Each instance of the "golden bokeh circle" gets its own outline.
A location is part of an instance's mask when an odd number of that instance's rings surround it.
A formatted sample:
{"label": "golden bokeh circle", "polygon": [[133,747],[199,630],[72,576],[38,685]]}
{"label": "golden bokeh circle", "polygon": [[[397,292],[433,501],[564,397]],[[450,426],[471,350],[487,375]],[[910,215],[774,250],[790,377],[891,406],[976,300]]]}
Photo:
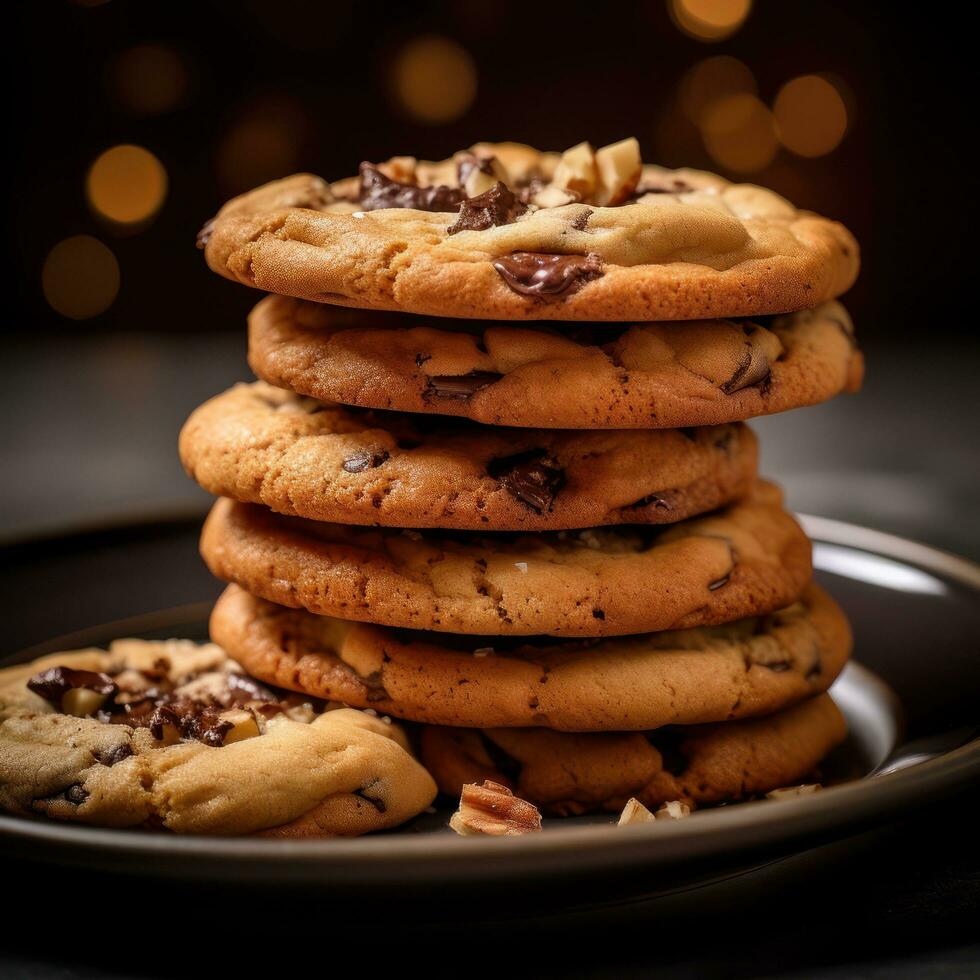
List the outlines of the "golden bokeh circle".
{"label": "golden bokeh circle", "polygon": [[758,91],[755,78],[750,68],[737,58],[723,55],[707,58],[693,65],[684,75],[679,85],[678,100],[685,115],[696,124],[700,124],[704,112],[714,103],[725,96],[742,93],[757,95]]}
{"label": "golden bokeh circle", "polygon": [[119,145],[103,152],[92,165],[86,177],[86,192],[92,208],[103,217],[119,224],[134,224],[148,220],[160,209],[166,196],[168,182],[166,170],[156,156],[144,148],[132,145]]}
{"label": "golden bokeh circle", "polygon": [[812,74],[793,78],[781,88],[774,103],[774,114],[778,138],[786,148],[802,157],[817,157],[832,152],[839,144],[847,130],[848,116],[846,105],[838,89],[826,77]]}
{"label": "golden bokeh circle", "polygon": [[753,0],[668,0],[668,8],[675,25],[691,37],[704,41],[717,41],[728,37],[741,27],[751,10]]}
{"label": "golden bokeh circle", "polygon": [[185,97],[188,85],[187,69],[176,51],[164,45],[156,44],[144,44],[132,47],[122,52],[115,62],[112,77],[114,93],[120,102],[131,112],[142,115],[154,115],[166,112],[178,106]]}
{"label": "golden bokeh circle", "polygon": [[744,92],[723,97],[710,105],[704,112],[701,122],[701,133],[706,149],[715,161],[726,169],[740,173],[753,173],[764,169],[774,158],[779,148],[773,118],[767,107],[755,96]]}
{"label": "golden bokeh circle", "polygon": [[41,276],[43,293],[50,306],[63,316],[78,320],[91,318],[105,311],[115,300],[120,284],[120,272],[118,262],[110,249],[96,238],[85,234],[64,239],[52,248],[45,259]]}
{"label": "golden bokeh circle", "polygon": [[448,38],[434,35],[427,35],[410,40],[397,54],[392,67],[391,84],[395,98],[406,114],[421,122],[431,124],[448,123],[461,117],[471,106],[476,96],[477,86],[477,70],[472,57],[460,44]]}

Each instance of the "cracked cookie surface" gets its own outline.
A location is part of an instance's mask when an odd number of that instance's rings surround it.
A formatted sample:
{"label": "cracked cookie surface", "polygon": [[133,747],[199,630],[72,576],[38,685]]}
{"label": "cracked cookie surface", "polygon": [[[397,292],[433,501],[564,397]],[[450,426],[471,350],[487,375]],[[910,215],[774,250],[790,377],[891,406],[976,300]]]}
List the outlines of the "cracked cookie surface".
{"label": "cracked cookie surface", "polygon": [[214,644],[127,639],[114,642],[107,651],[92,649],[52,654],[31,663],[0,670],[0,810],[107,827],[135,827],[184,833],[290,837],[355,835],[396,826],[425,809],[436,793],[431,777],[411,755],[403,731],[365,712],[322,705],[313,699],[270,690],[249,677]]}
{"label": "cracked cookie surface", "polygon": [[374,167],[364,163],[360,176],[331,183],[304,173],[262,186],[227,203],[198,237],[210,267],[221,275],[265,291],[339,305],[454,317],[526,320],[678,320],[780,313],[814,306],[846,291],[855,279],[859,263],[857,242],[841,224],[798,209],[771,191],[694,170],[670,170],[641,163],[634,139],[609,147],[609,168],[599,162],[600,151],[582,166],[561,156],[513,144],[480,144],[436,164],[399,157]]}
{"label": "cracked cookie surface", "polygon": [[250,672],[268,683],[419,722],[476,728],[543,727],[564,731],[640,731],[668,725],[726,721],[771,713],[826,690],[843,667],[851,648],[850,628],[842,612],[823,590],[811,583],[798,603],[772,614],[713,627],[589,641],[540,639],[505,641],[492,637],[470,638],[400,630],[320,616],[276,605],[230,585],[211,614],[211,636]]}
{"label": "cracked cookie surface", "polygon": [[196,409],[184,427],[180,441],[181,458],[189,474],[211,494],[266,505],[278,513],[316,520],[397,527],[541,531],[619,524],[666,524],[715,509],[746,493],[756,476],[757,448],[754,434],[741,424],[676,431],[573,432],[494,429],[452,419],[404,416],[328,405],[259,383],[237,386]]}
{"label": "cracked cookie surface", "polygon": [[201,552],[212,573],[268,600],[319,614],[401,627],[470,634],[600,636],[694,627],[772,611],[797,600],[812,575],[810,542],[795,520],[782,509],[781,492],[771,483],[758,483],[749,496],[713,513],[663,527],[629,526],[522,535],[402,531],[320,523],[277,515],[261,506],[218,500],[204,525]]}
{"label": "cracked cookie surface", "polygon": [[806,781],[823,758],[846,736],[846,721],[829,695],[823,694],[766,717],[715,724],[668,728],[646,733],[570,733],[541,729],[468,729],[426,726],[421,733],[421,758],[444,794],[458,798],[463,785],[488,779],[506,786],[516,795],[531,802],[548,814],[571,815],[597,810],[619,812],[631,797],[652,809],[674,799],[695,807],[743,800],[785,786]]}
{"label": "cracked cookie surface", "polygon": [[555,327],[455,321],[344,309],[271,295],[258,304],[249,317],[249,360],[254,371],[268,382],[318,399],[365,407],[458,416],[486,424],[559,428],[658,428],[721,424],[814,404],[859,388],[864,368],[849,315],[839,302],[772,319],[728,320]]}

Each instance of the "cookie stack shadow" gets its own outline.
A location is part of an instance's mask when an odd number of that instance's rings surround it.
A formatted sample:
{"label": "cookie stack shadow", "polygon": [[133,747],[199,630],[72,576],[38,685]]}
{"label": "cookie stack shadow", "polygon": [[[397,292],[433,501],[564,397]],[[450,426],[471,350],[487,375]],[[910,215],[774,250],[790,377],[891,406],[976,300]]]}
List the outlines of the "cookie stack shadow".
{"label": "cookie stack shadow", "polygon": [[211,638],[260,681],[413,722],[420,756],[445,795],[458,798],[462,785],[492,779],[553,815],[620,810],[631,796],[652,808],[676,799],[698,808],[750,798],[814,778],[822,759],[845,735],[844,720],[826,691],[848,660],[851,642],[847,621],[831,597],[812,581],[811,546],[774,485],[758,476],[758,442],[744,419],[815,403],[859,386],[862,366],[848,314],[834,299],[788,314],[667,322],[526,322],[461,319],[356,309],[269,294],[249,316],[249,357],[259,381],[236,386],[197,409],[183,429],[179,450],[188,474],[218,499],[202,531],[202,555],[213,573],[230,584],[212,612]]}

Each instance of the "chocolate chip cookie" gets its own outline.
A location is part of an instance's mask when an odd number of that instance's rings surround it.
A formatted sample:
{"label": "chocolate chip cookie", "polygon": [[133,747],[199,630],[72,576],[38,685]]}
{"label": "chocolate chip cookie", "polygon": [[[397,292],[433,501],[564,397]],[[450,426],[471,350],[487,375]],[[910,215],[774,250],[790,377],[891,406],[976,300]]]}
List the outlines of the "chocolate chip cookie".
{"label": "chocolate chip cookie", "polygon": [[583,143],[559,155],[512,144],[480,144],[436,164],[399,156],[379,165],[361,164],[359,177],[329,183],[304,173],[260,187],[227,203],[198,237],[210,267],[223,276],[269,292],[339,305],[456,317],[525,320],[671,320],[746,316],[804,309],[840,295],[853,283],[859,263],[857,243],[842,225],[798,209],[771,191],[701,172],[643,165],[635,138],[595,150]]}
{"label": "chocolate chip cookie", "polygon": [[320,616],[270,603],[231,585],[220,598],[211,617],[211,636],[251,673],[267,683],[421,722],[473,728],[544,727],[564,731],[642,731],[667,725],[725,721],[771,713],[826,690],[843,667],[851,647],[850,629],[840,609],[818,586],[810,584],[798,603],[775,613],[712,627],[589,641],[576,640],[473,638],[400,630]]}
{"label": "chocolate chip cookie", "polygon": [[850,316],[838,302],[828,302],[812,310],[773,318],[608,325],[525,326],[434,319],[344,309],[272,295],[259,302],[249,318],[249,360],[256,374],[273,384],[324,400],[365,407],[459,416],[487,424],[560,428],[654,428],[720,424],[813,404],[859,388],[864,368]]}
{"label": "chocolate chip cookie", "polygon": [[743,424],[683,430],[647,430],[596,432],[508,430],[478,426],[462,420],[373,412],[325,404],[260,383],[237,386],[195,410],[181,433],[180,452],[187,472],[209,492],[247,502],[262,503],[280,513],[324,521],[416,528],[551,530],[619,524],[670,524],[721,506],[746,493],[756,477],[757,449],[755,437]]}
{"label": "chocolate chip cookie", "polygon": [[429,775],[410,754],[404,732],[375,716],[348,709],[334,709],[315,698],[270,689],[246,675],[218,647],[182,641],[119,640],[106,651],[92,649],[50,655],[32,663],[0,670],[0,810],[109,827],[129,827],[197,834],[260,834],[273,837],[348,836],[393,827],[416,815],[432,802],[436,789]]}
{"label": "chocolate chip cookie", "polygon": [[692,807],[739,801],[808,779],[824,756],[845,738],[847,723],[829,695],[823,694],[766,717],[716,724],[662,728],[651,732],[596,733],[576,734],[545,729],[473,729],[426,726],[421,734],[421,758],[444,794],[458,798],[464,784],[493,780],[553,815],[570,815],[597,810],[620,811],[631,796],[652,809],[675,799]]}
{"label": "chocolate chip cookie", "polygon": [[606,636],[715,624],[780,608],[798,599],[812,572],[810,542],[798,524],[782,509],[781,493],[773,484],[759,483],[750,496],[714,513],[665,527],[632,526],[520,535],[379,530],[279,516],[263,507],[221,499],[205,522],[200,547],[212,573],[268,600],[319,614],[401,627],[472,634]]}

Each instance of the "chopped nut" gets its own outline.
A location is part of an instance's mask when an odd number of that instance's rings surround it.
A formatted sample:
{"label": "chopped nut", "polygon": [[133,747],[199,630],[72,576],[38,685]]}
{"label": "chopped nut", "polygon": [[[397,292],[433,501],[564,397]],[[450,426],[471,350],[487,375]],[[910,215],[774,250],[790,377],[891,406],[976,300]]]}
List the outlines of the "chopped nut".
{"label": "chopped nut", "polygon": [[634,138],[629,138],[602,148],[596,152],[595,159],[598,175],[598,184],[594,197],[594,203],[605,206],[612,206],[623,203],[632,194],[638,183],[643,169],[638,141]]}
{"label": "chopped nut", "polygon": [[226,745],[260,735],[260,731],[256,719],[250,711],[243,709],[232,709],[222,712],[219,716],[220,721],[231,726],[224,734],[222,740],[222,745]]}
{"label": "chopped nut", "polygon": [[410,156],[392,157],[386,162],[379,164],[376,168],[390,179],[402,183],[415,183],[417,162],[416,158]]}
{"label": "chopped nut", "polygon": [[515,562],[514,565],[520,572],[525,573],[528,571],[528,562]]}
{"label": "chopped nut", "polygon": [[541,814],[534,805],[514,795],[507,787],[486,779],[482,784],[467,784],[463,786],[459,808],[453,815],[449,825],[458,834],[465,836],[479,834],[498,836],[509,836],[541,831]]}
{"label": "chopped nut", "polygon": [[655,820],[674,820],[689,817],[691,812],[690,808],[687,804],[680,801],[670,801],[664,803],[654,814]]}
{"label": "chopped nut", "polygon": [[813,794],[821,789],[821,784],[813,783],[815,784],[802,784],[797,786],[777,788],[765,794],[767,799],[786,799],[799,797]]}
{"label": "chopped nut", "polygon": [[463,185],[467,197],[472,198],[487,192],[500,183],[507,185],[510,178],[505,168],[496,157],[490,156],[475,159],[474,165],[468,168]]}
{"label": "chopped nut", "polygon": [[480,658],[491,656],[493,656],[495,651],[493,647],[483,647],[473,650],[473,656]]}
{"label": "chopped nut", "polygon": [[618,821],[618,826],[624,826],[650,822],[655,820],[655,815],[645,806],[635,798],[630,798],[623,809]]}
{"label": "chopped nut", "polygon": [[564,152],[555,171],[551,186],[576,194],[579,200],[589,199],[595,190],[597,179],[596,161],[593,149],[588,142],[582,142]]}
{"label": "chopped nut", "polygon": [[72,688],[64,694],[61,704],[61,709],[64,714],[80,717],[84,717],[92,715],[99,711],[107,699],[107,694],[84,688]]}
{"label": "chopped nut", "polygon": [[552,208],[578,202],[580,198],[577,194],[554,185],[548,185],[533,195],[530,202],[540,208]]}

